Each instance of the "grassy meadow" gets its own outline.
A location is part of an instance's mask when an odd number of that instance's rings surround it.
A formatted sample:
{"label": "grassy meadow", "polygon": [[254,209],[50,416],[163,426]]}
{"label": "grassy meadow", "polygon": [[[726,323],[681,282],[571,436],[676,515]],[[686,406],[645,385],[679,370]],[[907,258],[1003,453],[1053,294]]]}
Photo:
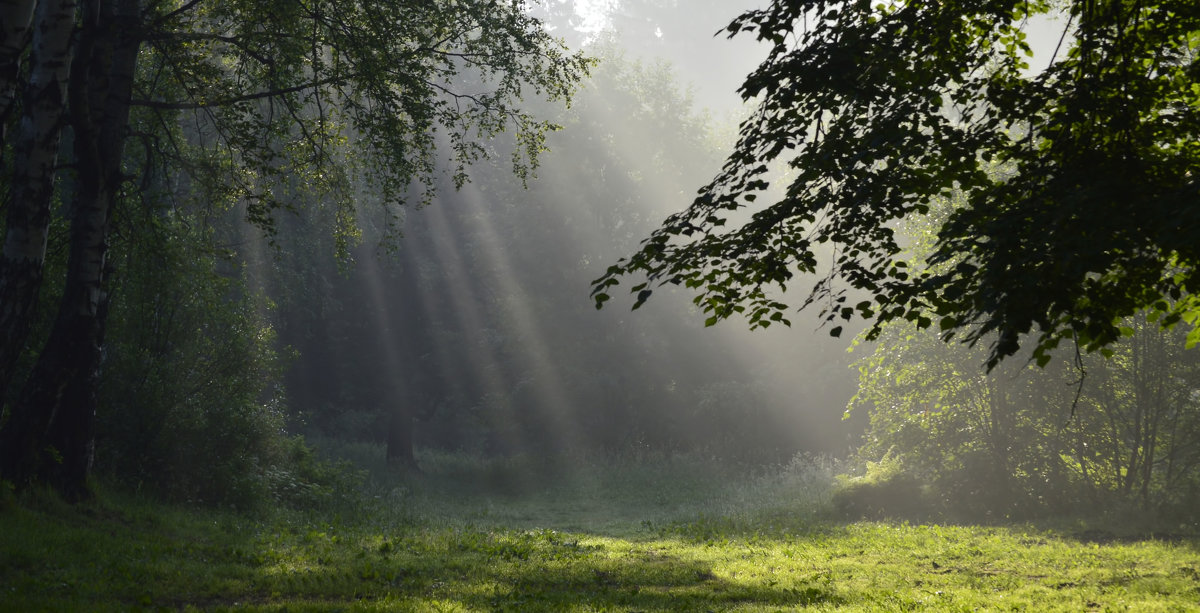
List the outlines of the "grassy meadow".
{"label": "grassy meadow", "polygon": [[[454,455],[424,456],[425,474],[394,478],[377,466],[368,495],[316,511],[267,510],[249,514],[166,505],[103,490],[97,502],[71,507],[44,493],[6,499],[0,514],[0,611],[757,611],[1200,611],[1200,540],[1186,524],[1157,537],[1135,523],[1063,521],[1050,524],[982,526],[838,521],[829,512],[835,464],[802,460],[773,470],[741,471],[693,458],[646,458],[544,466],[529,459],[485,462]],[[382,452],[366,447],[350,451],[369,464]]]}

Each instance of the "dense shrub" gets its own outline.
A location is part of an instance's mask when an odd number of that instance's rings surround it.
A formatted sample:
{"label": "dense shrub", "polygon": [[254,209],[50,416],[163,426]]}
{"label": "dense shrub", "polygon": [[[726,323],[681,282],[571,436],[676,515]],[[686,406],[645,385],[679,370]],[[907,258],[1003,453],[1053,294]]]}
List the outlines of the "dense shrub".
{"label": "dense shrub", "polygon": [[861,519],[896,519],[919,520],[927,519],[936,513],[929,489],[916,477],[905,469],[898,457],[889,454],[877,462],[866,462],[863,474],[857,476],[839,475],[838,484],[832,496],[832,508],[839,517],[852,520]]}
{"label": "dense shrub", "polygon": [[282,459],[266,469],[265,476],[272,501],[294,508],[308,509],[328,507],[340,501],[354,498],[360,495],[367,473],[345,460],[334,461],[319,458],[302,438],[297,436],[284,439],[281,450],[283,455]]}
{"label": "dense shrub", "polygon": [[1026,363],[1005,363],[991,373],[981,372],[985,348],[943,343],[935,333],[900,324],[886,326],[872,354],[860,361],[860,388],[850,408],[870,413],[871,424],[858,457],[875,461],[889,455],[902,459],[905,471],[925,483],[942,508],[955,517],[966,519],[1029,518],[1040,515],[1109,513],[1132,504],[1149,513],[1170,515],[1195,509],[1200,476],[1200,374],[1200,353],[1184,350],[1186,330],[1163,330],[1142,316],[1126,320],[1127,338],[1111,347],[1107,355],[1058,356],[1042,367]]}
{"label": "dense shrub", "polygon": [[237,271],[231,269],[221,254],[206,248],[211,233],[200,220],[168,212],[142,220],[148,229],[137,242],[121,242],[114,246],[114,257],[122,258],[121,276],[114,278],[97,421],[97,471],[134,490],[151,492],[167,499],[246,508],[262,504],[271,496],[268,471],[287,460],[280,396],[275,387],[282,365],[273,345],[273,332],[261,316],[265,305],[247,291]]}

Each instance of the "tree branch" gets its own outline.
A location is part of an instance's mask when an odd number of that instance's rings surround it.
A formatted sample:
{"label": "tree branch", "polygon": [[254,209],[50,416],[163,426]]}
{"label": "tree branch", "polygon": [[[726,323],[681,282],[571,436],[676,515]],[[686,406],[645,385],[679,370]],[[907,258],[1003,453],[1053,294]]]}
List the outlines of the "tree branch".
{"label": "tree branch", "polygon": [[350,77],[332,77],[327,79],[319,80],[290,87],[251,93],[209,101],[163,101],[143,99],[132,99],[130,105],[165,110],[195,110],[222,107],[257,100],[272,98],[317,88],[326,85],[343,83]]}

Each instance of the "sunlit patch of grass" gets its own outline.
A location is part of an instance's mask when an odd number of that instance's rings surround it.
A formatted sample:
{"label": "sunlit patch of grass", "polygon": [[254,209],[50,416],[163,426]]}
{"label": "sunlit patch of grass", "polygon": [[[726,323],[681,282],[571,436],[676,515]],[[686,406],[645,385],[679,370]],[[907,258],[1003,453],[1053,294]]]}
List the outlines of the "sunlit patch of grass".
{"label": "sunlit patch of grass", "polygon": [[[1051,530],[1032,526],[984,527],[872,522],[834,523],[813,510],[828,502],[828,492],[817,487],[822,471],[809,463],[707,484],[687,476],[704,472],[695,465],[592,467],[591,480],[547,482],[528,498],[492,493],[469,494],[448,483],[441,490],[410,481],[402,495],[363,499],[352,514],[287,514],[256,518],[107,497],[95,504],[71,508],[42,493],[0,510],[0,610],[7,611],[537,611],[778,611],[804,608],[819,611],[988,610],[1067,611],[1109,610],[1170,611],[1200,610],[1200,539],[1155,540],[1082,538],[1077,530]],[[678,485],[659,488],[672,496],[653,498],[653,475],[683,475]],[[581,509],[602,521],[598,530],[568,515]],[[633,492],[620,493],[621,475],[631,475]],[[546,520],[580,526],[570,529],[538,523]],[[412,506],[403,512],[389,508],[398,501]],[[538,512],[537,503],[561,506]]]}

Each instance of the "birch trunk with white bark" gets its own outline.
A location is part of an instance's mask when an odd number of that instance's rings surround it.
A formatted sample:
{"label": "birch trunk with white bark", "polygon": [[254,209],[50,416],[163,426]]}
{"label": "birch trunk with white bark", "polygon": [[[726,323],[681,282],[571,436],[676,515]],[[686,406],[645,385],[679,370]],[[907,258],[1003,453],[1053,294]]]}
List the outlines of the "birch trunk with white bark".
{"label": "birch trunk with white bark", "polygon": [[136,37],[139,6],[137,0],[85,4],[82,32],[70,83],[70,123],[73,133],[77,178],[71,210],[70,249],[65,289],[51,334],[14,410],[50,417],[41,445],[58,453],[54,462],[39,461],[35,475],[68,498],[77,500],[88,496],[87,480],[92,464],[98,384],[107,309],[106,286],[110,223],[122,182],[122,161],[139,41]]}
{"label": "birch trunk with white bark", "polygon": [[[0,255],[0,402],[11,400],[10,387],[18,360],[25,350],[42,281],[60,139],[64,122],[66,92],[72,57],[72,36],[76,22],[76,2],[72,0],[41,0],[33,15],[28,81],[21,90],[22,111],[12,148],[13,153],[2,251]],[[0,434],[0,477],[12,480],[26,479],[30,476],[32,452],[28,446],[37,444],[37,438],[28,435],[44,430],[52,416],[27,414],[13,408]],[[22,13],[6,5],[5,19]],[[5,37],[18,28],[6,22],[3,27]]]}

